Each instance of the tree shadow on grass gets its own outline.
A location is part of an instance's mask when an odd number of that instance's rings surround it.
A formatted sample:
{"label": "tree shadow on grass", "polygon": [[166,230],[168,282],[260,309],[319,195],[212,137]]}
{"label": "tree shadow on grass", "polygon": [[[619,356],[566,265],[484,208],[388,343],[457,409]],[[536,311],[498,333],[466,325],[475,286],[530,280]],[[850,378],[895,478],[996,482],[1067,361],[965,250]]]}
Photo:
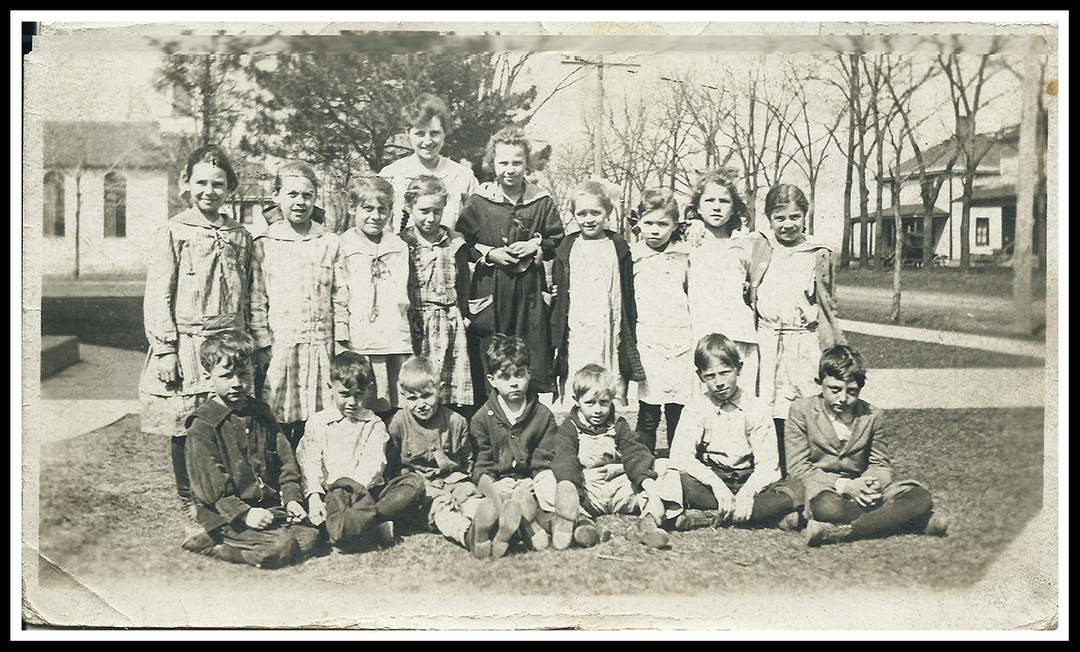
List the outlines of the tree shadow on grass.
{"label": "tree shadow on grass", "polygon": [[81,343],[142,352],[147,351],[148,345],[145,335],[143,321],[143,297],[43,297],[42,302],[41,335],[76,335]]}

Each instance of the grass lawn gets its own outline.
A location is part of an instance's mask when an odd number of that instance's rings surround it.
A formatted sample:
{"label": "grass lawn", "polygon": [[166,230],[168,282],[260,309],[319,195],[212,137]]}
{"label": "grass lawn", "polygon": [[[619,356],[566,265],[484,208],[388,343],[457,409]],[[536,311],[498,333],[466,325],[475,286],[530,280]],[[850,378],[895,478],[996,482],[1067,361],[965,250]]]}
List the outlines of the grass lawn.
{"label": "grass lawn", "polygon": [[919,341],[880,337],[856,332],[846,332],[845,336],[849,344],[862,354],[869,369],[904,368],[994,368],[1045,367],[1045,360],[1033,357],[1012,355],[982,350],[936,344]]}
{"label": "grass lawn", "polygon": [[[790,595],[817,590],[962,588],[972,586],[1042,504],[1043,409],[991,409],[987,410],[898,410],[891,414],[894,462],[900,476],[921,480],[954,515],[949,537],[942,539],[913,534],[807,550],[799,534],[774,530],[726,529],[673,533],[671,550],[653,550],[623,539],[632,517],[606,517],[600,520],[615,536],[595,548],[532,553],[514,549],[502,560],[474,560],[465,550],[432,533],[411,534],[395,547],[351,555],[334,554],[311,559],[299,566],[270,571],[225,563],[183,551],[179,546],[184,525],[174,493],[166,440],[139,433],[137,414],[84,436],[42,446],[40,481],[40,543],[42,554],[88,585],[167,586],[178,591],[296,591],[316,594],[490,596],[506,595],[707,597],[783,591]],[[42,588],[64,586],[60,576],[43,565]]]}
{"label": "grass lawn", "polygon": [[[933,267],[928,269],[904,268],[901,273],[902,289],[910,290],[979,295],[1003,298],[1012,298],[1013,269],[1006,267],[987,267],[974,267],[965,274],[957,268]],[[865,287],[892,290],[893,276],[892,267],[882,269],[839,269],[835,282],[841,286]],[[1046,280],[1045,271],[1035,270],[1032,275],[1034,298],[1045,298]]]}

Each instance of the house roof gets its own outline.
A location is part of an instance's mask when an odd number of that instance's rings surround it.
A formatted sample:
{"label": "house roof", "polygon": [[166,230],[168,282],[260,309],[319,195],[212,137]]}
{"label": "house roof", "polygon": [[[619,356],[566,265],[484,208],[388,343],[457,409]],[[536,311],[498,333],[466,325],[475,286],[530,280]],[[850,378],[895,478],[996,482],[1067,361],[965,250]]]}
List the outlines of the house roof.
{"label": "house roof", "polygon": [[[998,184],[998,185],[979,187],[973,188],[971,205],[994,206],[999,206],[1005,204],[1016,203],[1017,199],[1017,195],[1015,184]],[[954,200],[954,203],[962,202],[963,198],[962,196]]]}
{"label": "house roof", "polygon": [[[902,218],[915,217],[922,217],[924,214],[924,206],[920,203],[914,203],[910,204],[900,204],[900,213]],[[891,206],[882,210],[884,221],[892,221],[894,218],[894,208]],[[947,218],[950,214],[946,211],[935,207],[933,213],[933,218]],[[859,215],[853,215],[851,218],[853,222],[860,222],[863,216]],[[875,218],[875,214],[871,214],[867,217],[872,222]]]}
{"label": "house roof", "polygon": [[[998,132],[979,134],[975,136],[977,148],[989,146],[989,149],[979,163],[978,172],[984,174],[1000,173],[1000,164],[1002,156],[1008,157],[1018,155],[1018,143],[1019,125],[1013,125]],[[955,138],[951,137],[921,152],[928,173],[942,173],[949,162],[960,154],[958,143]],[[916,156],[912,156],[899,165],[899,176],[904,179],[916,176],[919,166]],[[954,166],[954,172],[959,172],[959,160]],[[884,180],[892,180],[891,175]]]}
{"label": "house roof", "polygon": [[44,123],[43,146],[43,164],[46,169],[80,166],[95,168],[143,168],[160,169],[167,168],[172,159],[166,139],[155,122],[136,123],[128,122],[67,122],[49,121]]}

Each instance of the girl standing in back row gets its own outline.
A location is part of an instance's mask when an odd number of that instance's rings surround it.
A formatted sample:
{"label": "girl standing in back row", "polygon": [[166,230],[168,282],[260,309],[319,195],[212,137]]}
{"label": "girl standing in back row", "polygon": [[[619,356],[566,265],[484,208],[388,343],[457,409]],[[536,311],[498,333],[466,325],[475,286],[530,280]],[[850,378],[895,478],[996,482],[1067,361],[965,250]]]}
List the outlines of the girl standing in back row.
{"label": "girl standing in back row", "polygon": [[311,219],[318,185],[314,171],[303,160],[282,164],[274,178],[274,197],[285,218],[272,224],[254,242],[251,301],[252,329],[257,349],[257,366],[267,368],[262,398],[269,405],[294,449],[302,438],[307,420],[330,403],[330,361],[335,354],[335,340],[339,351],[346,348],[349,338],[348,290],[345,285],[343,260],[338,235]]}
{"label": "girl standing in back row", "polygon": [[547,290],[543,261],[552,257],[565,232],[554,202],[548,193],[527,182],[526,175],[530,169],[531,144],[519,127],[509,126],[493,135],[486,148],[485,167],[494,174],[495,181],[483,184],[467,202],[459,218],[458,229],[477,259],[469,299],[470,332],[474,338],[472,363],[475,378],[479,369],[484,369],[481,378],[487,374],[485,352],[495,332],[522,338],[530,352],[533,391],[546,393],[554,390],[549,308],[544,296]]}
{"label": "girl standing in back row", "polygon": [[184,512],[194,521],[195,510],[185,461],[186,417],[208,397],[212,389],[199,361],[199,347],[208,334],[228,330],[248,331],[247,306],[251,275],[252,239],[245,228],[219,211],[226,198],[239,186],[237,176],[223,151],[213,144],[196,149],[190,156],[180,180],[180,191],[188,196],[192,207],[171,218],[157,235],[151,247],[144,301],[144,327],[150,347],[140,382],[141,428],[144,432],[171,436],[171,454],[177,490]]}

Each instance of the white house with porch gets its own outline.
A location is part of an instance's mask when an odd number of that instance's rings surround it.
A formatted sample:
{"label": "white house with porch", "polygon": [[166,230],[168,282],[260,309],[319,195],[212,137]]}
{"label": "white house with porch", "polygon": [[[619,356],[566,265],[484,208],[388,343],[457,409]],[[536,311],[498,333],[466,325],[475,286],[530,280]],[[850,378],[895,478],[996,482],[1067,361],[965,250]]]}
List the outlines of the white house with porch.
{"label": "white house with porch", "polygon": [[[935,203],[930,234],[925,233],[917,160],[913,157],[900,164],[898,174],[903,181],[900,193],[900,212],[905,238],[903,261],[915,265],[921,264],[924,246],[933,247],[935,265],[958,266],[961,253],[961,230],[963,191],[962,178],[962,155],[958,156],[958,145],[954,138],[932,146],[923,153],[928,175],[939,176],[946,174],[949,161],[955,160]],[[1017,198],[1016,187],[1019,135],[1018,124],[993,134],[978,134],[976,143],[986,143],[989,147],[978,166],[971,200],[969,244],[973,264],[1009,264],[1015,235]],[[894,208],[886,205],[883,209],[884,254],[888,257],[894,249]],[[1034,251],[1039,259],[1044,260],[1046,217],[1044,200],[1035,225]],[[852,258],[856,257],[862,222],[861,216],[852,216]],[[872,254],[874,243],[874,213],[868,216],[868,242]],[[1041,190],[1045,198],[1045,175]],[[884,180],[887,185],[892,181],[891,175]]]}

